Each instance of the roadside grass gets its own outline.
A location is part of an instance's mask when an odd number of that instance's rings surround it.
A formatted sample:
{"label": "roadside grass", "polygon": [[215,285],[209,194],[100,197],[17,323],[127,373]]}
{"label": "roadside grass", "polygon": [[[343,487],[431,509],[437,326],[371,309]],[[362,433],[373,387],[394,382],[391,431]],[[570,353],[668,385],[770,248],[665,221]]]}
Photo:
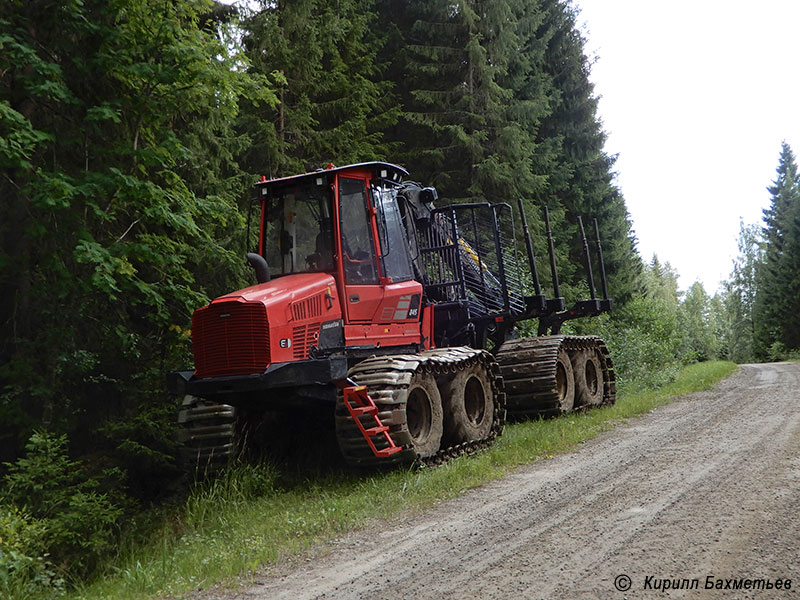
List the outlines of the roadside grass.
{"label": "roadside grass", "polygon": [[477,486],[505,476],[519,466],[569,450],[632,417],[638,416],[679,396],[709,389],[736,370],[734,363],[712,362],[691,365],[681,370],[674,382],[657,390],[624,389],[613,406],[548,420],[510,424],[494,447],[470,457],[462,457],[437,468],[403,469],[381,472],[364,472],[338,467],[326,472],[322,469],[304,477],[282,471],[271,465],[235,465],[214,481],[198,485],[179,511],[163,519],[160,530],[150,536],[146,543],[132,539],[124,542],[101,576],[69,594],[68,598],[129,600],[178,596],[251,573],[266,564],[273,564],[362,526],[381,528],[381,521],[414,513]]}

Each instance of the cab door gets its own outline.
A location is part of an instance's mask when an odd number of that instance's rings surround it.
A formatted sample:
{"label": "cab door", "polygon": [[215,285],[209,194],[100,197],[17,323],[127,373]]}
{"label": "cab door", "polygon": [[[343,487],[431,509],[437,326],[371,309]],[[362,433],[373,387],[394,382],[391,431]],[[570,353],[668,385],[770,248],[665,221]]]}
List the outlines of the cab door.
{"label": "cab door", "polygon": [[345,292],[344,297],[345,311],[348,323],[371,322],[383,298],[383,289],[380,284],[374,236],[373,218],[374,212],[368,202],[366,179],[340,175],[338,180],[340,247],[341,266]]}

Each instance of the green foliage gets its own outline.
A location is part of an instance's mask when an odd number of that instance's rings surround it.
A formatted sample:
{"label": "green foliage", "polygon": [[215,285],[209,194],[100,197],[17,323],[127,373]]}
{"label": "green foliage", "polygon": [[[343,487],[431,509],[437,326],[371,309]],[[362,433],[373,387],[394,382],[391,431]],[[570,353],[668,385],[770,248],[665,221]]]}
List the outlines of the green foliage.
{"label": "green foliage", "polygon": [[734,261],[733,270],[725,283],[721,298],[721,305],[717,310],[719,337],[721,341],[721,356],[737,363],[751,362],[756,359],[754,310],[757,293],[757,274],[764,260],[760,227],[756,225],[745,226],[742,221],[738,241],[739,254]]}
{"label": "green foliage", "polygon": [[635,296],[626,305],[615,310],[613,318],[605,319],[602,325],[597,331],[606,341],[610,349],[621,386],[624,390],[631,386],[638,388],[652,388],[661,386],[671,381],[680,366],[679,353],[682,341],[682,333],[680,329],[676,310],[661,299],[645,296]]}
{"label": "green foliage", "polygon": [[795,356],[800,352],[800,274],[800,176],[794,154],[788,144],[783,142],[775,181],[768,189],[771,195],[770,207],[764,211],[764,227],[741,224],[738,243],[739,253],[722,295],[719,322],[722,344],[722,355],[738,362],[758,360],[781,360]]}
{"label": "green foliage", "polygon": [[386,100],[390,83],[378,77],[381,66],[375,58],[382,41],[375,35],[374,16],[369,0],[343,0],[334,3],[318,0],[303,0],[290,2],[264,2],[262,8],[243,22],[245,52],[250,64],[249,72],[272,77],[276,83],[276,103],[244,103],[240,126],[253,142],[242,156],[251,171],[274,177],[310,171],[331,162],[345,164],[380,158],[384,153],[381,130],[393,124],[397,117],[396,107]]}
{"label": "green foliage", "polygon": [[[37,146],[48,139],[47,134],[34,130],[30,123],[18,112],[12,108],[7,101],[1,101],[0,106],[0,143],[0,166],[7,168],[19,167],[28,168],[32,166],[29,160],[31,155]],[[6,43],[10,38],[6,37]],[[5,48],[0,44],[0,48]]]}
{"label": "green foliage", "polygon": [[531,160],[536,149],[532,135],[548,105],[542,86],[535,86],[540,74],[534,67],[534,62],[541,62],[542,49],[526,42],[542,15],[532,4],[526,10],[520,2],[504,0],[500,2],[464,1],[454,3],[440,1],[403,5],[391,2],[378,2],[379,24],[389,30],[386,60],[392,63],[388,73],[395,85],[395,92],[403,108],[400,122],[386,134],[397,143],[397,160],[409,168],[415,177],[438,188],[443,197],[453,200],[479,198],[506,200],[519,196],[530,197],[531,188],[543,185],[531,173]]}
{"label": "green foliage", "polygon": [[781,341],[774,341],[766,350],[766,360],[771,362],[778,361],[796,361],[800,360],[800,350],[792,349],[788,349]]}
{"label": "green foliage", "polygon": [[[4,505],[10,506],[10,516],[15,515],[20,537],[13,543],[24,549],[37,551],[30,565],[45,574],[49,573],[47,559],[56,565],[62,578],[79,578],[92,571],[100,559],[112,549],[122,511],[107,494],[100,491],[100,480],[90,477],[82,463],[68,459],[66,447],[66,436],[57,436],[44,432],[37,432],[32,435],[26,447],[26,455],[12,464],[5,464],[10,469],[4,479],[0,499]],[[33,547],[26,540],[31,528],[35,528],[41,546]],[[26,571],[17,569],[15,576],[26,577]],[[112,479],[117,473],[107,472],[101,476]],[[49,581],[55,586],[59,580],[52,576]]]}
{"label": "green foliage", "polygon": [[174,482],[180,478],[180,473],[174,459],[178,452],[178,444],[175,434],[175,418],[178,408],[177,402],[164,402],[154,405],[144,401],[125,419],[111,420],[98,427],[98,433],[103,440],[103,445],[109,457],[124,470],[129,494],[140,500],[160,499],[175,491]]}
{"label": "green foliage", "polygon": [[[417,3],[378,1],[379,24],[388,39],[381,57],[391,65],[388,72],[402,110],[399,122],[385,133],[396,146],[396,159],[410,169],[414,177],[437,188],[444,202],[478,200],[516,203],[516,198],[524,198],[538,256],[546,253],[542,209],[546,205],[551,213],[562,293],[570,303],[580,295],[583,276],[581,243],[577,236],[577,215],[583,215],[589,228],[593,217],[598,220],[605,251],[610,294],[622,305],[641,287],[641,268],[623,198],[612,182],[613,159],[603,152],[604,135],[597,117],[597,102],[588,76],[589,66],[573,8],[563,1],[466,0]],[[549,287],[550,273],[542,269],[542,282]]]}
{"label": "green foliage", "polygon": [[[242,258],[244,219],[237,206],[249,179],[235,158],[250,142],[233,128],[242,101],[268,103],[276,101],[266,77],[246,71],[246,57],[236,54],[202,14],[212,3],[117,0],[53,3],[37,1],[3,3],[0,13],[0,114],[2,176],[0,184],[0,344],[0,410],[3,433],[23,441],[38,423],[69,434],[76,453],[106,451],[129,470],[129,481],[141,496],[152,497],[171,474],[173,413],[163,391],[164,372],[190,363],[185,327],[193,310],[212,297],[248,282]],[[149,479],[150,492],[138,487]]]}
{"label": "green foliage", "polygon": [[644,283],[646,295],[651,298],[660,301],[667,310],[674,313],[677,309],[680,302],[681,294],[678,288],[678,279],[679,275],[675,269],[667,262],[662,264],[655,254],[651,260],[650,264],[645,268],[644,277]]}
{"label": "green foliage", "polygon": [[611,350],[618,376],[623,388],[631,385],[648,388],[661,386],[670,381],[680,366],[691,362],[714,360],[719,355],[724,338],[724,324],[720,318],[722,302],[721,298],[710,298],[700,283],[696,283],[685,293],[678,290],[678,274],[669,263],[661,263],[656,255],[644,269],[644,294],[634,296],[628,303],[615,308],[613,313],[600,319],[598,323],[582,322],[569,323],[569,332],[579,334],[600,334],[607,342]]}
{"label": "green foliage", "polygon": [[[566,211],[566,221],[573,228],[578,216],[582,216],[587,228],[596,217],[603,243],[610,294],[618,304],[625,304],[633,295],[641,292],[642,263],[636,251],[630,219],[621,193],[613,183],[615,157],[607,155],[603,148],[606,137],[597,114],[597,100],[589,76],[591,65],[584,52],[585,41],[577,24],[577,9],[564,0],[541,0],[540,5],[545,17],[536,37],[547,42],[542,67],[552,85],[551,108],[536,134],[545,154],[537,162],[537,169],[547,176],[548,185],[545,196],[551,206],[555,198]],[[574,267],[582,264],[582,249],[580,239],[569,228],[559,225],[562,235],[558,240],[560,246],[570,248],[566,263],[562,262],[558,265],[565,275],[564,281],[575,285],[583,276],[582,269]]]}
{"label": "green foliage", "polygon": [[688,290],[678,312],[679,326],[683,333],[683,338],[680,353],[681,358],[684,362],[705,361],[717,358],[720,344],[715,331],[715,326],[711,310],[711,300],[700,283],[696,281]]}
{"label": "green foliage", "polygon": [[39,598],[50,598],[62,596],[65,589],[64,580],[57,576],[56,571],[47,554],[45,540],[47,529],[45,522],[35,519],[19,507],[0,502],[0,596],[9,600],[29,600]]}

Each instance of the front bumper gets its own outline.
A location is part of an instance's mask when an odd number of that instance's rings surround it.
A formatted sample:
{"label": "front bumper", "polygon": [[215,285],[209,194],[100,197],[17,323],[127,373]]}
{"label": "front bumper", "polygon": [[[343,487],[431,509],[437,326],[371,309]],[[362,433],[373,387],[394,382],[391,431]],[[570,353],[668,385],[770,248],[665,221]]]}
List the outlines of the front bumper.
{"label": "front bumper", "polygon": [[346,357],[342,355],[324,358],[271,364],[264,373],[224,377],[196,378],[193,371],[175,371],[167,374],[167,387],[170,393],[177,395],[190,395],[204,397],[224,396],[234,394],[243,394],[278,388],[290,388],[328,384],[346,379],[348,370]]}

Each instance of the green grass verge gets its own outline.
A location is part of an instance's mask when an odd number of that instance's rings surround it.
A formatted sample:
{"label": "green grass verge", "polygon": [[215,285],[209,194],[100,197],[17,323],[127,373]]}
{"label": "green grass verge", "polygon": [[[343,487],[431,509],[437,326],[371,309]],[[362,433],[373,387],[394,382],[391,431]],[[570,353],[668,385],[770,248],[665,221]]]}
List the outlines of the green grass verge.
{"label": "green grass verge", "polygon": [[708,389],[737,368],[733,363],[715,362],[692,365],[682,369],[673,383],[655,391],[626,391],[613,406],[549,420],[509,425],[493,448],[471,457],[463,457],[435,469],[410,469],[366,474],[343,469],[310,477],[287,488],[279,484],[282,476],[271,465],[234,467],[218,480],[195,489],[179,516],[165,520],[162,529],[145,544],[131,542],[120,549],[119,555],[96,582],[70,593],[71,598],[128,600],[174,596],[254,571],[262,564],[272,563],[371,522],[432,506],[435,502],[461,494],[468,489],[502,477],[519,466],[566,451],[629,418],[671,401],[674,397]]}

